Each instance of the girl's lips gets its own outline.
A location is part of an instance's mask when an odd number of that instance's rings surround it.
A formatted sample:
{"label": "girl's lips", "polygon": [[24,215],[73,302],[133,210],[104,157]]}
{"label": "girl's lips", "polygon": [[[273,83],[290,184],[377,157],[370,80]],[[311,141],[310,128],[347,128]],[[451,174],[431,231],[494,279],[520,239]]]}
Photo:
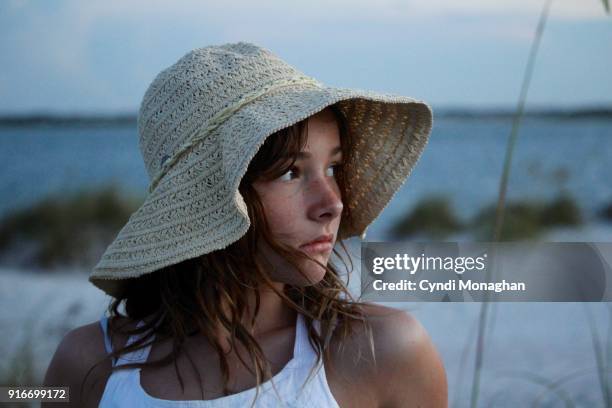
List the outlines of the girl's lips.
{"label": "girl's lips", "polygon": [[310,244],[301,246],[300,248],[307,252],[311,253],[328,252],[332,250],[333,246],[331,242],[329,241],[325,241],[327,242],[317,242]]}
{"label": "girl's lips", "polygon": [[304,246],[313,244],[318,243],[332,242],[335,235],[331,234],[326,234],[328,235],[321,235],[310,241],[301,245],[301,247],[305,247]]}

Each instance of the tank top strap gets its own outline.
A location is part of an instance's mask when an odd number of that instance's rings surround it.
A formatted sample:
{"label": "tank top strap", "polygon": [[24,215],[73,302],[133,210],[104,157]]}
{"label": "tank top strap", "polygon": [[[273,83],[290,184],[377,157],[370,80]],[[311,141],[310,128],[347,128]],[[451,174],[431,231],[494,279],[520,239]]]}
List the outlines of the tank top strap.
{"label": "tank top strap", "polygon": [[[112,363],[113,367],[117,365],[121,365],[133,363],[138,363],[146,361],[151,348],[150,344],[143,348],[129,352],[113,359]],[[105,347],[107,354],[113,353],[112,345],[108,331],[108,317],[104,314],[100,319],[100,323],[104,336]],[[131,345],[147,333],[142,333],[140,334],[134,334],[129,337],[126,346]],[[141,327],[145,324],[142,320],[138,322],[136,327]],[[150,341],[154,341],[154,335],[153,335]]]}
{"label": "tank top strap", "polygon": [[[298,317],[294,355],[297,360],[297,369],[293,372],[296,380],[293,391],[293,394],[299,395],[298,399],[304,403],[304,406],[314,406],[339,407],[328,385],[323,358],[317,362],[317,355],[314,347],[310,344],[306,322],[304,317],[298,313]],[[313,320],[313,327],[321,335],[321,324],[319,320]],[[324,341],[328,342],[327,335]],[[335,325],[332,324],[332,330]]]}
{"label": "tank top strap", "polygon": [[[136,363],[144,363],[147,359],[151,348],[151,344],[148,344],[147,346],[130,352],[120,356],[117,362],[117,365],[120,365]],[[147,334],[145,331],[144,333],[131,335],[128,339],[126,346],[130,345],[137,341],[143,337]],[[145,324],[142,320],[137,323],[137,328],[141,327]],[[155,338],[154,334],[148,342],[152,342]]]}
{"label": "tank top strap", "polygon": [[100,323],[103,333],[105,348],[109,355],[112,351],[112,346],[108,333],[108,318],[106,315],[102,315],[100,319]]}
{"label": "tank top strap", "polygon": [[306,329],[306,322],[303,317],[301,313],[297,313],[297,319],[295,323],[295,340],[293,343],[293,360],[296,362],[300,362],[306,359],[305,355],[311,347],[305,347],[308,346],[308,333]]}
{"label": "tank top strap", "polygon": [[[302,361],[307,362],[312,365],[314,359],[316,359],[316,352],[310,343],[306,321],[303,315],[298,313],[296,336],[294,351],[294,355],[301,359]],[[333,332],[336,326],[336,322],[334,320],[331,324],[331,329],[325,334],[324,343],[324,347],[328,347]],[[320,320],[313,320],[313,329],[321,336],[321,324]]]}
{"label": "tank top strap", "polygon": [[300,312],[297,316],[293,356],[297,363],[303,364],[305,363],[312,364],[313,359],[316,355],[309,341],[308,330],[304,316]]}

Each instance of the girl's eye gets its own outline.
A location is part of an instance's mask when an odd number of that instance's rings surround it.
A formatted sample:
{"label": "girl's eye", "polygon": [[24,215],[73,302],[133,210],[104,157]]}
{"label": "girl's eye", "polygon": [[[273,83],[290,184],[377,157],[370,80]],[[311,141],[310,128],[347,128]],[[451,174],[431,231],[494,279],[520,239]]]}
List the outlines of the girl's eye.
{"label": "girl's eye", "polygon": [[[328,171],[327,175],[331,177],[337,177],[340,169],[341,165],[339,162],[328,167]],[[333,169],[332,173],[331,171],[330,173],[329,169]]]}
{"label": "girl's eye", "polygon": [[292,174],[293,175],[297,177],[298,173],[298,169],[295,167],[291,167],[293,168],[288,169],[285,173],[278,178],[279,180],[284,181],[289,181],[293,180]]}
{"label": "girl's eye", "polygon": [[[293,167],[288,169],[284,174],[278,177],[278,180],[283,181],[291,181],[300,176],[300,172],[297,167]],[[337,163],[329,166],[326,172],[327,176],[332,177],[337,177],[342,163]]]}

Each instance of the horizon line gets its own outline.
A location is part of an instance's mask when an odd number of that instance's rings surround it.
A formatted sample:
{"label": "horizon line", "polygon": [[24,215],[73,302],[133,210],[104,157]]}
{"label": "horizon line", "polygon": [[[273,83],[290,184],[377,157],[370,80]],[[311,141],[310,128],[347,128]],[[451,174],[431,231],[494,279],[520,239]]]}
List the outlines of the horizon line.
{"label": "horizon line", "polygon": [[[91,113],[93,112],[57,112],[40,110],[36,111],[15,113],[0,113],[0,125],[60,124],[69,124],[73,123],[90,124],[98,123],[102,124],[117,123],[127,124],[136,122],[138,114],[134,111]],[[612,103],[610,104],[597,104],[579,105],[572,107],[563,106],[535,107],[525,109],[522,116],[529,117],[574,118],[595,118],[612,118]],[[504,118],[513,117],[516,113],[516,108],[502,107],[482,107],[451,105],[437,108],[431,104],[427,104],[432,108],[435,117],[454,118]]]}

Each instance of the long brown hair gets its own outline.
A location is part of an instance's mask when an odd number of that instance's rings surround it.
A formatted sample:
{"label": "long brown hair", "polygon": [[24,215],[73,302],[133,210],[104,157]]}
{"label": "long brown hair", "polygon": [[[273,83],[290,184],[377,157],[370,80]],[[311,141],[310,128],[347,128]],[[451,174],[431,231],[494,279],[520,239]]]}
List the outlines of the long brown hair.
{"label": "long brown hair", "polygon": [[[251,162],[239,188],[248,209],[251,226],[243,237],[226,248],[172,265],[134,279],[129,279],[122,294],[113,299],[109,307],[109,332],[111,337],[118,333],[128,335],[146,333],[138,341],[112,352],[101,362],[167,339],[172,339],[172,351],[159,360],[115,366],[112,370],[165,366],[173,362],[182,390],[184,386],[176,361],[187,337],[201,332],[219,355],[225,395],[233,393],[228,387],[230,372],[224,350],[216,335],[220,326],[231,333],[230,344],[234,350],[238,341],[247,351],[250,361],[246,361],[237,353],[242,364],[255,376],[257,387],[273,375],[260,345],[242,323],[248,312],[247,295],[253,292],[255,296],[255,309],[252,314],[252,325],[258,313],[260,298],[257,288],[263,284],[269,287],[291,308],[304,315],[310,343],[316,351],[318,363],[329,350],[327,343],[334,327],[335,335],[344,341],[352,332],[352,323],[358,321],[365,322],[362,305],[351,296],[337,268],[331,261],[324,265],[304,253],[275,240],[269,229],[262,204],[252,185],[253,181],[275,179],[292,167],[307,141],[307,118],[268,137]],[[322,280],[313,285],[302,287],[287,284],[282,291],[276,289],[267,273],[268,265],[257,252],[259,239],[265,240],[273,250],[280,254],[304,276],[298,262],[306,258],[327,270]],[[329,108],[334,112],[339,126],[341,145],[345,159],[350,155],[351,141],[342,112],[333,104]],[[344,242],[338,240],[350,264],[350,268],[335,247],[333,251],[348,272],[352,272],[353,264]],[[336,177],[344,202],[347,194],[345,174],[341,165]],[[148,321],[139,328],[129,329],[125,327],[130,321],[142,320],[146,317]],[[319,333],[313,326],[314,320],[319,320],[323,329]],[[344,205],[342,217],[350,217],[348,206]],[[128,317],[123,325],[114,323],[119,317]],[[118,309],[124,305],[125,316]]]}

